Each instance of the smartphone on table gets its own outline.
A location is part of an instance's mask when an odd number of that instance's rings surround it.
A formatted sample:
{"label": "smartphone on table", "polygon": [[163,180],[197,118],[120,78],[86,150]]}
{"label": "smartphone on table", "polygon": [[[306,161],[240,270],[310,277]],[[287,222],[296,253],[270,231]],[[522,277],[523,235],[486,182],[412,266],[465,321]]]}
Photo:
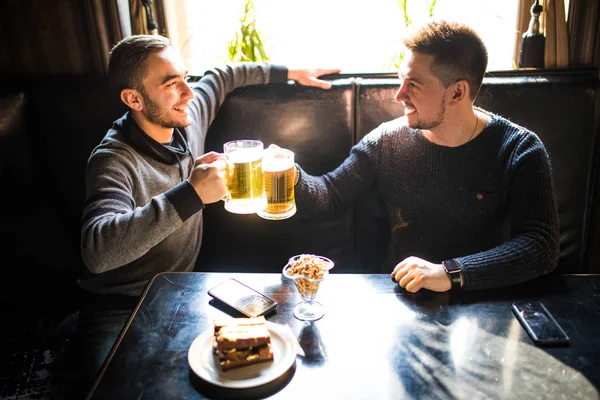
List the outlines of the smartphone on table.
{"label": "smartphone on table", "polygon": [[527,332],[535,344],[540,345],[556,345],[569,343],[569,338],[561,327],[556,321],[546,307],[540,301],[524,301],[522,302],[517,302],[512,305],[512,309],[516,317]]}
{"label": "smartphone on table", "polygon": [[224,303],[248,317],[257,317],[266,314],[274,309],[277,305],[276,301],[255,290],[233,278],[230,278],[214,287],[209,290],[208,294],[212,297]]}

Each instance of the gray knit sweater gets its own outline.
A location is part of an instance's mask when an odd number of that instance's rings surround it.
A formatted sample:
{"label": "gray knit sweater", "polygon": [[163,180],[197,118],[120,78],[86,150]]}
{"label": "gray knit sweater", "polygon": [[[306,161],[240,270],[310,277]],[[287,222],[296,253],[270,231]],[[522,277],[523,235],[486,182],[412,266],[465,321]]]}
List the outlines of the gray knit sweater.
{"label": "gray knit sweater", "polygon": [[316,213],[335,213],[351,205],[375,184],[385,201],[390,221],[391,239],[386,270],[390,274],[394,265],[412,255],[437,263],[454,258],[460,266],[465,278],[465,289],[480,289],[514,284],[548,273],[557,266],[559,240],[557,216],[549,157],[542,143],[535,134],[492,113],[489,123],[475,139],[459,147],[445,147],[429,142],[420,131],[405,127],[402,118],[382,124],[355,146],[343,164],[334,171],[321,177],[311,176],[302,171],[296,190],[297,208]]}
{"label": "gray knit sweater", "polygon": [[139,296],[151,278],[160,272],[191,271],[200,250],[202,235],[202,202],[187,180],[196,158],[204,153],[206,133],[228,93],[238,87],[275,82],[286,82],[288,69],[280,66],[245,63],[208,71],[193,87],[195,96],[189,108],[192,124],[187,128],[174,130],[172,145],[165,146],[157,142],[143,132],[128,113],[114,123],[101,143],[93,151],[88,161],[86,176],[86,199],[82,218],[81,251],[88,273],[78,282],[83,289],[93,293],[110,293],[134,296]]}

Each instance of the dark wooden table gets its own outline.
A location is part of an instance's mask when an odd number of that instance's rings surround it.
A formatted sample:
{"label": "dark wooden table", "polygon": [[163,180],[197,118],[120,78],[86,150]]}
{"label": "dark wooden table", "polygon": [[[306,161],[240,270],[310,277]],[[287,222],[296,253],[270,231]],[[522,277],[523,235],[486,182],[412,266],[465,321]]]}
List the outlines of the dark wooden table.
{"label": "dark wooden table", "polygon": [[[316,299],[326,306],[326,316],[312,324],[294,319],[292,309],[300,299],[292,282],[278,274],[166,273],[157,276],[151,283],[116,345],[91,394],[93,399],[170,399],[271,397],[285,399],[394,399],[402,398],[517,399],[536,398],[597,399],[600,383],[600,276],[552,275],[513,287],[476,293],[440,294],[428,292],[410,294],[401,289],[388,275],[358,275],[332,274],[323,283]],[[304,353],[287,372],[271,382],[251,389],[231,389],[214,386],[198,378],[189,367],[187,356],[190,345],[197,336],[212,326],[212,319],[226,316],[224,309],[207,294],[207,290],[230,277],[234,277],[280,302],[276,312],[266,318],[271,322],[290,326]],[[572,340],[569,346],[537,348],[511,312],[511,303],[517,299],[542,300]]]}

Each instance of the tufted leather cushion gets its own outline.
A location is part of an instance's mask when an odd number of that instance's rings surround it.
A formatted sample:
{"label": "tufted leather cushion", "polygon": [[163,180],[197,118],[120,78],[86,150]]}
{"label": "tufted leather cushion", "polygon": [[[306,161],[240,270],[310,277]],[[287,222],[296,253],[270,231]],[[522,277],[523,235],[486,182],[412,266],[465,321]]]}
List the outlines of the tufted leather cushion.
{"label": "tufted leather cushion", "polygon": [[15,198],[8,193],[17,195],[25,191],[29,190],[33,182],[33,159],[27,137],[27,129],[25,117],[25,95],[21,90],[0,97],[0,184],[5,195],[0,197],[0,204],[3,210]]}
{"label": "tufted leather cushion", "polygon": [[[390,273],[387,269],[382,269],[381,265],[384,260],[390,237],[388,214],[381,196],[374,191],[358,203],[354,210],[357,227],[356,232],[356,249],[360,264],[360,272],[370,273],[375,272]],[[384,122],[400,117],[404,115],[404,107],[394,99],[398,88],[398,79],[358,79],[357,84],[356,134],[356,144],[360,141],[364,136]]]}
{"label": "tufted leather cushion", "polygon": [[[574,72],[559,74],[550,73],[539,76],[534,75],[517,77],[508,74],[485,78],[481,91],[476,100],[476,105],[502,116],[535,132],[543,142],[549,153],[551,160],[559,218],[560,234],[560,254],[557,272],[586,272],[584,252],[593,250],[593,243],[588,244],[590,213],[593,199],[590,183],[595,175],[593,167],[595,139],[598,133],[595,126],[598,89],[598,78],[591,74]],[[399,83],[398,79],[366,79],[359,82],[357,100],[357,137],[358,141],[381,122],[395,118],[403,114],[401,106],[393,100]],[[363,241],[371,237],[386,240],[381,231],[376,231],[373,222],[374,208],[366,206],[363,219],[368,232]],[[371,243],[364,248],[370,249],[381,244]]]}
{"label": "tufted leather cushion", "polygon": [[557,272],[584,272],[584,254],[588,240],[591,200],[592,202],[590,181],[594,177],[592,168],[597,130],[595,119],[596,100],[598,93],[598,79],[592,75],[571,74],[521,77],[491,77],[487,79],[477,100],[477,104],[533,131],[539,136],[548,151],[553,171],[554,187],[559,216],[560,242],[559,262]]}
{"label": "tufted leather cushion", "polygon": [[[236,139],[259,139],[267,146],[272,143],[295,151],[296,160],[308,173],[319,175],[333,169],[345,159],[353,143],[353,102],[354,84],[352,80],[340,80],[329,90],[301,87],[290,84],[248,87],[236,91],[230,95],[219,112],[207,135],[206,151],[212,150],[222,152],[224,142]],[[290,256],[302,253],[313,253],[327,256],[334,260],[338,273],[354,267],[353,219],[350,211],[342,215],[319,219],[305,215],[300,208],[294,217],[280,221],[267,221],[255,215],[237,215],[226,212],[221,201],[204,209],[204,232],[202,249],[197,265],[199,270],[220,270],[280,272]]]}
{"label": "tufted leather cushion", "polygon": [[85,195],[85,171],[88,158],[94,147],[98,145],[114,121],[126,111],[124,104],[109,92],[107,80],[103,78],[65,77],[55,77],[30,81],[27,94],[30,136],[37,146],[41,165],[38,172],[44,177],[39,182],[47,195],[44,200],[51,203],[60,215],[72,249],[79,255],[80,251],[80,223]]}
{"label": "tufted leather cushion", "polygon": [[[350,147],[381,123],[403,115],[403,107],[393,99],[399,82],[395,77],[339,80],[330,92],[287,85],[247,88],[231,94],[209,133],[207,149],[221,151],[223,142],[237,138],[256,138],[290,148],[296,152],[298,162],[312,174],[321,174],[335,168],[348,154]],[[585,261],[593,247],[589,224],[593,206],[592,188],[595,138],[597,133],[595,112],[598,80],[593,74],[571,72],[560,74],[547,73],[542,76],[506,76],[486,77],[476,104],[526,127],[537,133],[548,149],[553,168],[561,236],[558,272],[584,272],[590,270]],[[267,243],[277,245],[280,254],[295,254],[299,252],[315,252],[338,258],[347,272],[382,272],[379,267],[389,240],[387,216],[383,203],[375,192],[359,202],[344,219],[312,220],[301,213],[289,220],[277,222],[265,221],[255,216],[235,216],[224,211],[221,205],[205,209],[205,237],[199,268],[216,269],[237,264],[275,271],[285,259],[270,253]],[[239,246],[230,254],[218,254],[217,247],[228,238]],[[254,254],[250,260],[242,254]],[[226,233],[216,230],[220,226]]]}
{"label": "tufted leather cushion", "polygon": [[[36,147],[30,135],[31,120],[27,118],[28,105],[24,91],[19,90],[15,91],[5,85],[6,93],[0,95],[0,211],[0,242],[5,255],[0,272],[0,301],[11,303],[10,311],[18,316],[27,315],[45,310],[52,312],[60,302],[57,293],[66,294],[75,287],[74,269],[78,264],[78,253],[74,253],[66,239],[63,222],[48,200],[50,196],[41,183],[47,178],[43,175],[44,165],[39,159]],[[43,305],[39,303],[40,298],[44,299]]]}
{"label": "tufted leather cushion", "polygon": [[[16,246],[25,261],[28,246],[33,249],[44,238],[53,238],[47,249],[69,247],[59,258],[71,267],[78,263],[80,218],[83,205],[85,165],[91,151],[100,141],[114,120],[123,114],[125,106],[108,92],[105,77],[39,77],[2,81],[0,97],[0,174],[2,189],[21,193],[5,210],[2,221],[19,216],[23,241]],[[598,117],[598,77],[590,71],[545,71],[517,76],[513,73],[486,76],[477,104],[527,127],[537,133],[548,148],[553,166],[561,232],[559,272],[590,272],[594,261],[600,259],[600,253],[595,252],[595,235],[600,234],[600,216],[592,188],[596,184]],[[205,149],[222,151],[224,142],[240,138],[256,138],[294,150],[298,161],[309,173],[318,175],[332,170],[343,161],[354,144],[380,123],[402,115],[402,106],[393,100],[399,80],[390,74],[333,80],[334,87],[329,91],[289,84],[250,87],[238,90],[229,96],[209,132]],[[387,216],[380,200],[374,193],[343,215],[318,219],[304,214],[301,209],[293,218],[282,221],[266,221],[254,215],[236,215],[225,212],[222,202],[206,207],[204,241],[198,264],[198,270],[279,271],[290,255],[307,252],[322,254],[335,259],[338,272],[380,272],[379,265],[388,241]],[[38,262],[43,265],[45,250],[28,253],[39,254]],[[28,229],[37,225],[48,229]],[[31,233],[25,243],[26,231]]]}

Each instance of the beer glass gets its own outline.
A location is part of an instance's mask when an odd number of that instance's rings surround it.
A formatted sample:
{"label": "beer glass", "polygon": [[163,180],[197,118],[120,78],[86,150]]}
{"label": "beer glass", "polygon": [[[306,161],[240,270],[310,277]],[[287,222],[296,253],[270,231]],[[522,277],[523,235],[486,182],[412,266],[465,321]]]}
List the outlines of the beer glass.
{"label": "beer glass", "polygon": [[265,149],[262,166],[264,182],[267,204],[265,208],[257,213],[261,218],[272,220],[279,220],[288,218],[292,216],[296,213],[296,206],[294,196],[294,182],[295,178],[294,161],[294,153],[286,149],[276,147]]}
{"label": "beer glass", "polygon": [[226,175],[226,183],[227,193],[223,200],[225,209],[232,213],[241,214],[248,214],[255,213],[265,208],[267,204],[264,188],[262,165],[264,147],[262,142],[255,140],[236,140],[224,143],[224,153],[227,162]]}

